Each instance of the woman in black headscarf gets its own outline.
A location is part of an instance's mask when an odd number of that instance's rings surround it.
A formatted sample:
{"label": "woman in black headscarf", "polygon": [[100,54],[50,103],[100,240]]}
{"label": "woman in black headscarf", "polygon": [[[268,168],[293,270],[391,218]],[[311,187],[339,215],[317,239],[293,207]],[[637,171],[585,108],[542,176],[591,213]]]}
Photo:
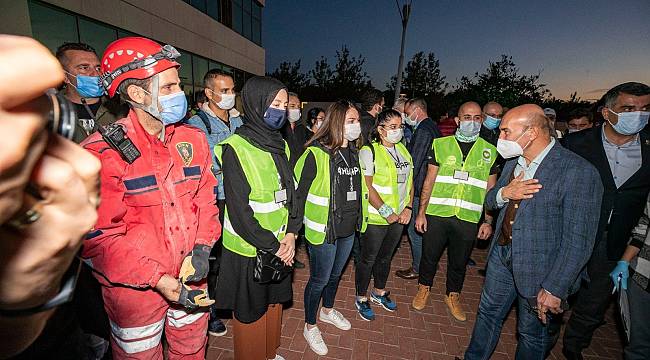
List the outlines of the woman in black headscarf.
{"label": "woman in black headscarf", "polygon": [[247,81],[242,91],[242,96],[245,115],[244,123],[233,136],[218,145],[215,151],[221,164],[226,202],[223,239],[224,248],[216,291],[216,304],[218,308],[233,310],[235,359],[257,360],[270,359],[284,359],[275,353],[280,344],[282,304],[292,299],[291,275],[277,281],[263,282],[255,278],[256,255],[260,253],[275,254],[287,267],[293,264],[295,238],[302,224],[302,216],[298,212],[294,199],[294,179],[285,143],[279,131],[287,119],[288,92],[285,86],[275,79],[264,77],[254,77]]}

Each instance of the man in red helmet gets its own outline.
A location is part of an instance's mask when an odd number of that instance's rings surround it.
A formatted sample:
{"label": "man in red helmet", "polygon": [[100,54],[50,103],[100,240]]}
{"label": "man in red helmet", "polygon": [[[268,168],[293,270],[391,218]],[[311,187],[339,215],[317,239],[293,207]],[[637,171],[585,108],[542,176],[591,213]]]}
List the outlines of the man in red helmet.
{"label": "man in red helmet", "polygon": [[101,160],[101,203],[96,226],[85,240],[82,256],[93,268],[101,284],[106,309],[111,325],[111,344],[114,359],[163,359],[161,337],[164,331],[169,348],[168,359],[204,359],[208,316],[206,309],[213,301],[208,298],[205,278],[208,271],[208,255],[221,230],[215,196],[217,181],[210,170],[211,158],[207,143],[200,130],[180,124],[187,110],[186,97],[181,89],[177,69],[180,65],[174,59],[181,55],[170,45],[162,47],[150,39],[131,37],[117,40],[108,46],[101,61],[102,83],[111,98],[117,93],[131,108],[128,116],[90,136],[81,144]]}

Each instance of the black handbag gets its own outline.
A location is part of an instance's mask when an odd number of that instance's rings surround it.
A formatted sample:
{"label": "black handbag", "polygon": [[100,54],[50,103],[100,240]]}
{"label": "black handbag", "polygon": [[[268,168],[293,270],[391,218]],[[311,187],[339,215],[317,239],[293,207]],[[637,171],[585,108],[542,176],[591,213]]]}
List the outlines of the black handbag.
{"label": "black handbag", "polygon": [[263,250],[258,249],[257,251],[254,272],[254,281],[262,284],[282,281],[286,276],[290,274],[293,268],[284,264],[281,259],[274,254]]}

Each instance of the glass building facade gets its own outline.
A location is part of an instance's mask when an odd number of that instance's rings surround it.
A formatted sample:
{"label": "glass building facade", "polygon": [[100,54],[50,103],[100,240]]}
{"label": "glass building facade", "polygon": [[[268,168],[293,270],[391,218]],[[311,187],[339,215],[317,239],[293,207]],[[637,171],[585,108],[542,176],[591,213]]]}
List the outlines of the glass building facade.
{"label": "glass building facade", "polygon": [[[29,0],[28,5],[33,37],[42,43],[54,53],[58,46],[66,42],[81,42],[86,43],[95,48],[100,58],[107,45],[119,38],[139,35],[57,7],[37,0]],[[177,61],[181,64],[179,74],[184,91],[190,99],[194,99],[195,94],[203,89],[202,82],[204,74],[210,69],[220,69],[232,74],[238,91],[247,79],[253,76],[252,74],[220,62],[183,50],[181,46],[174,45],[182,55]],[[227,0],[210,0],[190,1],[186,0],[190,5],[214,18],[219,18],[220,8],[208,6],[227,2]],[[232,3],[240,2],[244,0],[232,0]],[[247,0],[250,6],[252,0]],[[259,9],[259,4],[255,3]]]}
{"label": "glass building facade", "polygon": [[254,0],[183,0],[187,3],[245,37],[258,45],[262,45],[261,27],[262,19],[262,5]]}

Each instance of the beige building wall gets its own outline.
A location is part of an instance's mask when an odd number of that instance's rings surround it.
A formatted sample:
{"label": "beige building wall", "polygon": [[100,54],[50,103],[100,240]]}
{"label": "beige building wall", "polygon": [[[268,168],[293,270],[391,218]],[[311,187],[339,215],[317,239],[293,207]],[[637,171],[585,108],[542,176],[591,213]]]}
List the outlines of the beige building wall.
{"label": "beige building wall", "polygon": [[[46,2],[81,15],[163,42],[257,75],[263,75],[265,71],[265,50],[261,47],[181,0],[44,0]],[[0,0],[2,12],[11,16],[3,16],[8,22],[4,23],[0,32],[32,36],[27,1]],[[263,6],[265,1],[259,1]]]}

